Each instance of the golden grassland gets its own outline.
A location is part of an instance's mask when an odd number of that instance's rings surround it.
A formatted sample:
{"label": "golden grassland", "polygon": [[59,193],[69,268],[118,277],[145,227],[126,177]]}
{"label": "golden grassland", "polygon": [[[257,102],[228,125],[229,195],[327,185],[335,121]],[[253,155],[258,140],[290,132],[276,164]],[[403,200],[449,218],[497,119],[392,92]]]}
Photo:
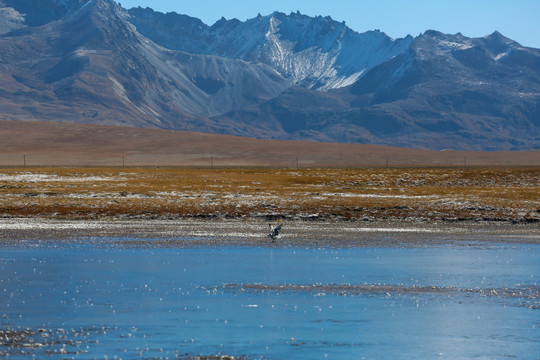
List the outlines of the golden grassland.
{"label": "golden grassland", "polygon": [[214,169],[141,168],[0,168],[0,217],[33,216],[72,219],[128,218],[245,217],[286,218],[290,219],[395,220],[420,219],[429,221],[446,220],[468,220],[538,222],[540,218],[540,168],[430,168],[286,169],[282,168]]}

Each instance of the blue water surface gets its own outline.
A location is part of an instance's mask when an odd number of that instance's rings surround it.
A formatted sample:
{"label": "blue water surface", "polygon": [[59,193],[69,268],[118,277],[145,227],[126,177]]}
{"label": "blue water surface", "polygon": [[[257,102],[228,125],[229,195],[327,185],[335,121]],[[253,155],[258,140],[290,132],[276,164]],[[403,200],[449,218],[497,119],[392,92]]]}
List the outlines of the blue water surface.
{"label": "blue water surface", "polygon": [[[98,239],[93,242],[24,242],[0,248],[0,329],[44,329],[52,337],[61,337],[55,342],[43,342],[45,346],[31,348],[0,346],[0,353],[13,358],[58,358],[59,354],[66,358],[87,359],[177,358],[188,359],[197,356],[229,355],[251,359],[508,359],[540,359],[540,309],[530,305],[539,300],[477,296],[478,289],[498,289],[537,286],[540,276],[540,245],[483,245],[467,246],[451,245],[423,248],[297,248],[219,247],[201,246],[188,248],[147,246],[149,241],[141,241],[141,246],[111,246]],[[415,293],[401,292],[348,294],[319,291],[278,291],[273,287],[286,284],[305,285],[352,284],[394,285],[402,287],[432,286],[476,290],[470,293]],[[268,285],[267,290],[251,291],[242,287],[248,285]]]}

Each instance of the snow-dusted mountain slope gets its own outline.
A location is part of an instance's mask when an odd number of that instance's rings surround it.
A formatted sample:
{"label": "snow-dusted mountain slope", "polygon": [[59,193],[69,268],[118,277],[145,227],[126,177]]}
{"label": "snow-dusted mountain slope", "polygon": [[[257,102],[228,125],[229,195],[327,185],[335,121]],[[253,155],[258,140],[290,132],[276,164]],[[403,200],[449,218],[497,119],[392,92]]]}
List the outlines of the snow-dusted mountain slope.
{"label": "snow-dusted mountain slope", "polygon": [[[241,107],[268,100],[278,95],[290,86],[290,82],[264,64],[252,64],[242,60],[206,55],[189,54],[162,48],[136,32],[132,25],[122,20],[125,12],[112,0],[82,1],[65,12],[65,3],[49,3],[48,13],[64,13],[59,19],[51,20],[45,24],[28,26],[24,32],[12,32],[0,37],[0,58],[2,62],[0,77],[0,101],[4,117],[15,119],[39,118],[45,120],[62,120],[170,128],[185,127],[193,129],[194,124],[204,124],[206,118]],[[195,123],[179,125],[185,118]]]}
{"label": "snow-dusted mountain slope", "polygon": [[39,120],[121,125],[221,133],[263,138],[373,143],[433,149],[503,150],[540,148],[540,50],[524,47],[496,32],[482,39],[429,31],[419,36],[393,40],[380,31],[358,33],[328,17],[275,13],[243,21],[222,19],[210,26],[193,17],[138,8],[126,10],[113,0],[0,0],[0,109],[3,120]]}
{"label": "snow-dusted mountain slope", "polygon": [[59,20],[69,12],[74,10],[87,0],[6,0],[2,0],[0,3],[0,7],[4,4],[4,6],[14,8],[23,15],[24,21],[26,25],[35,26],[43,25],[52,21]]}
{"label": "snow-dusted mountain slope", "polygon": [[10,7],[6,7],[5,4],[0,1],[0,34],[4,34],[24,27],[24,16],[20,13],[14,9]]}
{"label": "snow-dusted mountain slope", "polygon": [[319,140],[343,139],[340,141],[387,144],[399,144],[403,146],[442,149],[499,150],[504,149],[527,149],[540,148],[540,50],[524,47],[496,32],[483,38],[467,38],[460,34],[451,35],[428,31],[414,39],[407,51],[373,68],[349,87],[325,93],[290,91],[267,103],[243,111],[227,114],[227,118],[249,122],[261,117],[273,129],[280,129],[279,138],[313,137],[316,133]]}
{"label": "snow-dusted mountain slope", "polygon": [[293,84],[313,89],[326,90],[344,87],[352,84],[368,70],[407,50],[413,39],[412,37],[395,40],[378,31],[372,31],[361,34],[353,31],[343,23],[337,22],[328,17],[309,17],[296,12],[289,15],[277,12],[267,16],[259,16],[244,22],[222,19],[211,26],[207,26],[198,20],[174,13],[162,14],[149,9],[136,8],[131,10],[128,20],[136,26],[138,31],[162,46],[191,53],[208,54],[266,64],[274,68],[283,76],[292,80]]}

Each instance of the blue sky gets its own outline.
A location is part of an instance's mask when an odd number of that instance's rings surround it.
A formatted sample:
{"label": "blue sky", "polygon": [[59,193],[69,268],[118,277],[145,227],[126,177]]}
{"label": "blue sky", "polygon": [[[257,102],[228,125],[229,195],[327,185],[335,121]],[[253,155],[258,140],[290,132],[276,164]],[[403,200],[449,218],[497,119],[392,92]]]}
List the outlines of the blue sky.
{"label": "blue sky", "polygon": [[266,16],[276,10],[287,13],[298,10],[302,13],[312,16],[327,15],[338,21],[345,21],[348,26],[358,32],[379,29],[394,38],[404,37],[408,34],[415,36],[429,29],[433,29],[452,34],[459,32],[470,37],[479,37],[487,35],[497,30],[506,36],[521,43],[522,45],[540,48],[540,0],[323,0],[275,0],[269,1],[245,0],[118,0],[124,8],[140,6],[152,8],[157,11],[166,12],[172,11],[196,17],[210,26],[223,16],[228,19],[235,18],[242,20],[255,17],[259,13]]}

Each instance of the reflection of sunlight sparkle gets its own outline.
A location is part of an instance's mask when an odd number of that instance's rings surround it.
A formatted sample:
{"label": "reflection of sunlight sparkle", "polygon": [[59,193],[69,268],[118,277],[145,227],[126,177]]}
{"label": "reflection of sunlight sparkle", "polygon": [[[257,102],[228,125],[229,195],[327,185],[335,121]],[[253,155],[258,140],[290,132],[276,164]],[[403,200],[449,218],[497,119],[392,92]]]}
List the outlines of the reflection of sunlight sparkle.
{"label": "reflection of sunlight sparkle", "polygon": [[[104,358],[119,349],[125,350],[125,358],[173,358],[181,352],[188,358],[196,358],[202,354],[212,359],[224,358],[223,353],[242,359],[285,358],[294,350],[298,358],[316,358],[324,353],[333,359],[356,358],[359,353],[368,358],[433,358],[440,355],[451,358],[496,358],[505,357],[530,358],[540,344],[536,331],[540,324],[536,311],[519,306],[513,294],[531,292],[532,296],[538,296],[538,287],[530,284],[540,276],[538,245],[493,245],[488,247],[449,246],[418,248],[354,248],[340,249],[234,247],[156,248],[148,247],[127,249],[88,244],[81,248],[67,241],[56,247],[4,247],[0,253],[0,268],[7,276],[2,278],[0,300],[11,305],[1,311],[7,318],[0,323],[0,328],[18,326],[36,331],[45,323],[51,336],[62,327],[67,351],[88,347],[88,358]],[[355,293],[340,297],[341,287],[348,287],[379,289],[377,294]],[[298,291],[287,292],[264,289],[271,284],[287,284]],[[39,357],[46,351],[56,351],[55,344],[29,350]],[[238,284],[245,291],[226,290],[226,284]],[[263,288],[258,292],[249,291],[250,284]],[[333,284],[338,291],[327,291]]]}

